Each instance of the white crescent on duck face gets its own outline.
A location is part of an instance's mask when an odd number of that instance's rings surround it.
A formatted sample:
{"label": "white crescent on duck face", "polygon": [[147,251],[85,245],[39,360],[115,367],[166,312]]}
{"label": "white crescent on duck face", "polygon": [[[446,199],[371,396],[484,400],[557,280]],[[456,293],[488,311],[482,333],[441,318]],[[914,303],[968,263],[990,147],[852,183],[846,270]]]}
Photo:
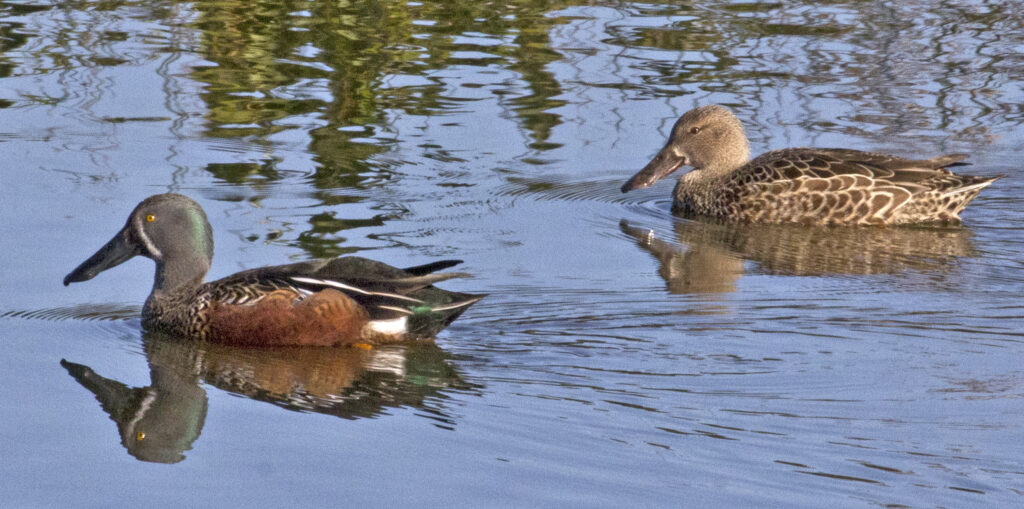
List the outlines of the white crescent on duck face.
{"label": "white crescent on duck face", "polygon": [[686,215],[709,216],[737,221],[834,225],[871,225],[925,223],[959,223],[960,213],[980,191],[1002,176],[986,177],[953,174],[948,168],[965,164],[966,154],[950,154],[928,159],[907,159],[891,155],[847,149],[790,148],[772,151],[749,160],[749,143],[739,119],[723,106],[709,105],[690,110],[675,123],[666,146],[647,165],[622,186],[623,192],[648,186],[686,165],[694,168],[679,179],[674,192],[673,212]]}

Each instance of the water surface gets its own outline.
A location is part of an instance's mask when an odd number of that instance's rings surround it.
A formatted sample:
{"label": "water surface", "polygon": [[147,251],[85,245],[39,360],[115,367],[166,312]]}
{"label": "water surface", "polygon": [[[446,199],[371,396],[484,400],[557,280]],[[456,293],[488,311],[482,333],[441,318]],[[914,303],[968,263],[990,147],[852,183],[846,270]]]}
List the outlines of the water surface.
{"label": "water surface", "polygon": [[[4,424],[0,426],[0,491],[9,506],[209,505],[534,506],[776,506],[1013,507],[1024,494],[1024,374],[1020,361],[1024,337],[1024,191],[1018,169],[1024,119],[1024,23],[1014,2],[797,3],[423,2],[0,2],[0,214],[6,252],[0,268]],[[141,333],[138,315],[152,280],[152,263],[141,258],[66,289],[60,279],[120,228],[135,202],[168,190],[188,194],[206,208],[216,235],[212,278],[263,265],[356,253],[401,266],[457,257],[475,278],[444,283],[453,290],[491,293],[430,344],[361,350],[257,351],[221,348]],[[969,174],[1007,174],[968,208],[963,227],[866,229],[724,226],[671,217],[669,182],[623,196],[618,187],[653,155],[681,112],[712,101],[732,108],[746,125],[754,153],[787,146],[837,146],[918,156],[970,152]]]}

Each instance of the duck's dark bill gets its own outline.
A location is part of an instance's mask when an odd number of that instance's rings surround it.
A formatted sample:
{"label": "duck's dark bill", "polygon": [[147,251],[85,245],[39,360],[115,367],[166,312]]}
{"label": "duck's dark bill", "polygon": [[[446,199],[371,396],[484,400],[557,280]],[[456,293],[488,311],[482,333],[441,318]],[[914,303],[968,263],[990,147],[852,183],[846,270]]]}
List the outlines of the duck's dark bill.
{"label": "duck's dark bill", "polygon": [[118,265],[139,254],[128,240],[128,231],[126,227],[117,234],[104,246],[65,277],[62,283],[66,286],[73,282],[81,282],[91,279],[101,272]]}
{"label": "duck's dark bill", "polygon": [[675,171],[685,164],[687,164],[687,160],[685,156],[677,155],[672,148],[666,146],[641,170],[631,178],[621,187],[621,191],[625,193],[632,190],[649,187],[656,182]]}

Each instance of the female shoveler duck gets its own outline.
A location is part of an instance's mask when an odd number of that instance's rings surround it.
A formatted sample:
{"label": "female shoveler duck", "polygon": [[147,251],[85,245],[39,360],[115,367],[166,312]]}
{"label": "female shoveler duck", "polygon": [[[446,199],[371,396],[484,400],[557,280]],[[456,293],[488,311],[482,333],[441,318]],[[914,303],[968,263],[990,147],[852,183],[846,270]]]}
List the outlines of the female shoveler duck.
{"label": "female shoveler duck", "polygon": [[346,257],[246,270],[213,282],[202,282],[211,265],[213,246],[212,229],[202,208],[189,197],[171,193],[150,196],[135,207],[123,228],[108,243],[64,278],[64,285],[87,280],[137,255],[156,261],[155,283],[141,313],[144,328],[219,343],[257,346],[366,344],[432,337],[484,296],[450,292],[431,286],[437,282],[466,275],[461,273],[431,274],[461,262],[448,260],[402,269],[359,257]]}
{"label": "female shoveler duck", "polygon": [[793,148],[771,151],[749,161],[749,144],[742,124],[728,109],[717,105],[708,105],[688,111],[675,123],[667,143],[650,163],[622,186],[622,192],[649,186],[686,164],[694,168],[679,179],[674,192],[673,213],[716,217],[736,221],[833,225],[899,224],[938,222],[959,223],[959,214],[980,191],[1002,176],[986,177],[953,174],[946,168],[961,165],[967,154],[952,154],[924,160],[912,160],[884,154],[845,149]]}

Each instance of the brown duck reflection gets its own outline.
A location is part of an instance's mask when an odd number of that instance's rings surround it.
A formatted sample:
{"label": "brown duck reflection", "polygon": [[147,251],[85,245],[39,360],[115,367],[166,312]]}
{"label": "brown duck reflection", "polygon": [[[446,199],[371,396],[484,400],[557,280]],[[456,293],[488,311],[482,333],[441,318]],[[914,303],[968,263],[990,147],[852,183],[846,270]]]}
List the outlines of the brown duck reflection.
{"label": "brown duck reflection", "polygon": [[[431,341],[378,347],[368,350],[360,348],[306,348],[252,349],[184,341],[158,334],[145,334],[144,346],[151,373],[151,384],[146,387],[131,387],[98,374],[88,366],[61,360],[61,364],[75,380],[95,395],[101,406],[117,424],[122,444],[132,456],[144,461],[170,463],[180,462],[202,431],[209,401],[201,383],[292,410],[329,414],[348,419],[371,417],[384,413],[388,407],[410,406],[430,407],[429,398],[448,388],[469,388],[447,361],[448,355]],[[455,424],[442,408],[434,408],[431,415],[447,427]]]}
{"label": "brown duck reflection", "polygon": [[760,273],[808,276],[836,274],[858,275],[899,273],[912,270],[926,272],[949,271],[957,259],[974,255],[969,230],[959,227],[942,228],[930,227],[811,227],[799,225],[708,222],[681,220],[674,223],[677,242],[669,242],[656,238],[652,230],[631,225],[623,219],[619,227],[660,261],[659,274],[664,278],[671,293],[722,293],[735,291],[737,280],[745,273],[745,261],[757,262]]}

